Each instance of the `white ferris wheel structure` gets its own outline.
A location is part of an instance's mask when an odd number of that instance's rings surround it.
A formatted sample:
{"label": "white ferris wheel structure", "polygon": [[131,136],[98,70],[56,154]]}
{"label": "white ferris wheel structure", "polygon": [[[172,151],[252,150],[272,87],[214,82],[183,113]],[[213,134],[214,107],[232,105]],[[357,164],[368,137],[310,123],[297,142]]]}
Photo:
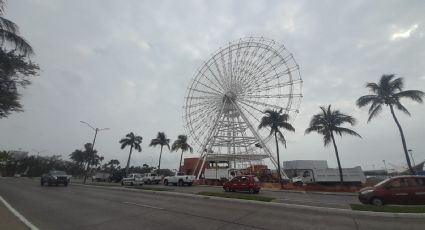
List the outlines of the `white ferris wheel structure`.
{"label": "white ferris wheel structure", "polygon": [[[202,166],[208,160],[233,162],[234,166],[270,159],[271,163],[277,168],[276,154],[271,146],[270,130],[257,128],[266,109],[280,110],[289,115],[292,123],[297,114],[302,97],[302,81],[298,65],[293,56],[284,46],[270,39],[250,37],[240,39],[234,42],[230,42],[226,47],[220,49],[209,58],[197,71],[188,88],[184,106],[184,117],[185,127],[190,139],[195,141],[202,160]],[[287,177],[282,169],[282,176]]]}

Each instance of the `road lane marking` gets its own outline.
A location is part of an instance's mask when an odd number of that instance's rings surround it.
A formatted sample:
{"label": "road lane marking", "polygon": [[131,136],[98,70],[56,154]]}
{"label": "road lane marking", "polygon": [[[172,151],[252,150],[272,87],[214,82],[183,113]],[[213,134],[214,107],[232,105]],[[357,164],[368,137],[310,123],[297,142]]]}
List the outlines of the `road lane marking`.
{"label": "road lane marking", "polygon": [[148,208],[160,210],[164,210],[164,208],[162,208],[154,206],[149,205],[141,204],[130,202],[123,202],[121,203],[128,204],[138,206]]}
{"label": "road lane marking", "polygon": [[0,200],[9,210],[11,212],[22,222],[28,227],[32,230],[39,230],[38,228],[29,221],[15,209],[1,196],[0,195]]}

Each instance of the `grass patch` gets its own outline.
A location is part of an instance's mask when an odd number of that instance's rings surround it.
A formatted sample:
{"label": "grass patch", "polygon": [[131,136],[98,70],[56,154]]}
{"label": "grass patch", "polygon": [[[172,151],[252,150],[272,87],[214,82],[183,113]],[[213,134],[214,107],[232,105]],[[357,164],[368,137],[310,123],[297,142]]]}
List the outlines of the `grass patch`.
{"label": "grass patch", "polygon": [[124,186],[127,188],[138,189],[145,190],[160,191],[172,191],[175,189],[163,188],[156,188],[150,187],[134,186]]}
{"label": "grass patch", "polygon": [[381,212],[398,213],[425,213],[425,206],[377,206],[358,204],[350,204],[352,210],[363,211]]}
{"label": "grass patch", "polygon": [[251,194],[232,193],[222,192],[200,192],[196,194],[199,195],[209,196],[220,197],[237,199],[254,200],[256,201],[269,202],[276,198],[262,196]]}

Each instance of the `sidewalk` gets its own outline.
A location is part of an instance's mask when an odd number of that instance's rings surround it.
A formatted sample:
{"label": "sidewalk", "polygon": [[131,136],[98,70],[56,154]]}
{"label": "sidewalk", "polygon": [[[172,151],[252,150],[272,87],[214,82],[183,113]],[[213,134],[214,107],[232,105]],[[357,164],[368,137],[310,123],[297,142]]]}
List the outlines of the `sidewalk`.
{"label": "sidewalk", "polygon": [[21,230],[28,230],[29,228],[23,223],[7,209],[7,208],[1,201],[0,204],[0,229]]}

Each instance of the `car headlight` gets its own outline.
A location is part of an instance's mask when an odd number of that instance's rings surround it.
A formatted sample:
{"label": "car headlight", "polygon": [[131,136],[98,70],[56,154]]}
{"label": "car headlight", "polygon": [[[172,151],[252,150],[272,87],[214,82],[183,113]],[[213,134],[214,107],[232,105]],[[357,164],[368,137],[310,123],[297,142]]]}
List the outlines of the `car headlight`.
{"label": "car headlight", "polygon": [[375,190],[365,190],[360,193],[363,194],[371,193]]}

